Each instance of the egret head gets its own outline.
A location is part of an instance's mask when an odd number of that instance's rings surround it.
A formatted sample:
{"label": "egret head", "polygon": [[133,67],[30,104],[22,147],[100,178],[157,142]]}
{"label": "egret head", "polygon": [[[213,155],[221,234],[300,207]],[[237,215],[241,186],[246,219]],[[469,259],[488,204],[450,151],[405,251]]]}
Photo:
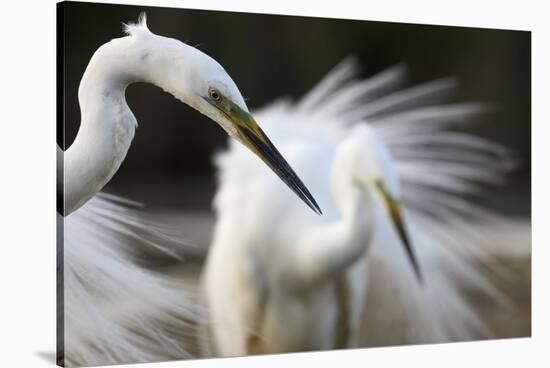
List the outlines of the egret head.
{"label": "egret head", "polygon": [[203,63],[200,73],[195,74],[192,85],[192,93],[195,101],[192,105],[199,111],[217,123],[231,136],[249,149],[268,165],[283,182],[291,189],[314,211],[321,214],[321,210],[308,190],[290,166],[262,130],[249,111],[241,94],[234,82],[219,64],[204,54]]}
{"label": "egret head", "polygon": [[291,189],[311,208],[320,215],[321,210],[307,188],[261,129],[248,110],[245,101],[235,83],[221,65],[208,55],[197,49],[174,39],[155,35],[147,29],[145,16],[142,14],[138,24],[126,25],[127,33],[141,42],[142,64],[143,74],[147,75],[146,79],[152,83],[160,86],[179,100],[192,107],[218,124],[232,137],[247,147],[270,167],[281,180]]}

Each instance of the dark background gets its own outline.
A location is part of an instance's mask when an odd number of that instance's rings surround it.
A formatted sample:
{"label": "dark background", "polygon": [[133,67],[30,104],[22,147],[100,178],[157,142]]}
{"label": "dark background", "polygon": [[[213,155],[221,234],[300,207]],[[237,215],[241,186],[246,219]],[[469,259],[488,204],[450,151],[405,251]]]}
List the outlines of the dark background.
{"label": "dark background", "polygon": [[[239,87],[251,109],[283,96],[299,97],[307,91],[343,58],[351,54],[357,55],[364,67],[364,76],[371,75],[396,63],[404,62],[409,66],[411,84],[447,76],[456,76],[460,82],[459,100],[475,100],[495,102],[501,108],[481,125],[475,127],[476,133],[488,136],[517,150],[524,164],[512,177],[511,184],[527,210],[530,184],[530,123],[531,37],[530,32],[329,19],[120,5],[111,5],[68,2],[65,6],[65,147],[70,146],[78,129],[80,118],[77,96],[78,85],[89,60],[97,48],[109,40],[122,36],[122,22],[135,22],[142,11],[146,11],[149,27],[154,33],[179,39],[201,49],[222,64]],[[225,145],[226,135],[215,123],[151,85],[138,83],[129,87],[126,94],[129,104],[139,123],[134,142],[123,165],[108,186],[114,192],[147,202],[151,206],[178,208],[208,206],[215,186],[211,154]]]}

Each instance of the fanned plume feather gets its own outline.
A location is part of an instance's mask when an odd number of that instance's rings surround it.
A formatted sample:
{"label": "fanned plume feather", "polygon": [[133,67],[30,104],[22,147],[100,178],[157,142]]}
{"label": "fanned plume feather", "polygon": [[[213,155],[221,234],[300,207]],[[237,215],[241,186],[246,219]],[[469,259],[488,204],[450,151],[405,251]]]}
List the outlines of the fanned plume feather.
{"label": "fanned plume feather", "polygon": [[66,366],[134,363],[189,358],[197,356],[195,324],[203,313],[194,300],[193,285],[189,285],[183,280],[168,277],[139,265],[134,262],[139,249],[146,250],[150,248],[177,258],[181,257],[181,253],[174,253],[177,245],[184,249],[188,246],[180,240],[166,235],[163,227],[144,219],[138,210],[132,209],[136,203],[111,195],[99,193],[78,210],[64,219],[64,303],[65,337],[64,356]]}
{"label": "fanned plume feather", "polygon": [[[406,76],[406,67],[398,65],[365,80],[359,80],[358,62],[349,57],[339,64],[299,101],[267,106],[256,113],[265,130],[276,144],[283,147],[285,143],[302,139],[305,148],[311,142],[332,141],[335,146],[353,124],[368,124],[391,153],[399,179],[413,245],[427,281],[424,287],[419,286],[399,246],[375,246],[368,254],[369,289],[365,313],[366,317],[361,346],[457,341],[491,337],[492,333],[466,293],[472,291],[483,294],[497,306],[510,307],[509,301],[481,270],[494,255],[512,254],[517,257],[528,257],[530,252],[530,227],[528,223],[503,216],[478,204],[479,198],[505,183],[506,177],[518,164],[516,156],[504,146],[481,137],[454,130],[477,121],[496,108],[491,103],[450,103],[446,102],[456,88],[456,81],[450,77],[403,89]],[[229,188],[238,188],[244,178],[254,178],[257,167],[249,164],[237,145],[231,144],[229,149],[215,159],[220,172],[220,188],[214,201],[220,214],[230,207],[236,192]],[[378,234],[373,243],[387,245],[388,238]],[[391,233],[391,228],[377,229],[377,234]],[[514,242],[507,241],[512,235]]]}

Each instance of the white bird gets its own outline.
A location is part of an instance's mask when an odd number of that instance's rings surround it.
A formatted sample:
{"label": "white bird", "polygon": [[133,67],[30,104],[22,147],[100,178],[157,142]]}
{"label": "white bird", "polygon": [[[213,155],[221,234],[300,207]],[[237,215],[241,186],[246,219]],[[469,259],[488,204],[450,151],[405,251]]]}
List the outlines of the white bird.
{"label": "white bird", "polygon": [[346,59],[297,103],[282,101],[255,113],[272,139],[308,183],[324,212],[322,217],[306,211],[261,166],[234,143],[216,159],[219,175],[219,188],[215,198],[217,220],[203,275],[204,297],[210,316],[206,327],[212,344],[203,348],[210,356],[229,356],[365,346],[468,340],[490,336],[489,330],[464,294],[465,288],[478,291],[502,307],[508,301],[483,274],[476,262],[485,262],[488,251],[500,234],[491,233],[491,224],[516,224],[475,203],[484,189],[498,186],[516,161],[507,149],[491,141],[449,129],[475,118],[489,109],[487,105],[476,103],[442,104],[455,84],[451,79],[443,79],[406,89],[400,89],[406,75],[404,66],[397,66],[365,80],[357,80],[358,68],[354,59]]}
{"label": "white bird", "polygon": [[[137,124],[136,120],[125,100],[125,89],[133,82],[150,82],[216,122],[232,137],[246,146],[260,158],[314,211],[321,212],[307,189],[252,118],[238,88],[220,64],[204,53],[175,39],[155,35],[148,29],[144,14],[138,24],[126,25],[126,36],[106,42],[93,55],[82,78],[78,93],[81,112],[80,128],[72,145],[63,153],[64,219],[60,219],[64,250],[60,249],[60,283],[63,287],[62,312],[58,345],[60,362],[69,365],[89,365],[144,362],[189,357],[189,348],[182,336],[186,337],[196,316],[190,296],[173,282],[133,264],[130,255],[139,244],[164,248],[172,241],[151,224],[144,221],[122,200],[98,193],[119,169],[131,144]],[[122,303],[131,310],[118,308]]]}

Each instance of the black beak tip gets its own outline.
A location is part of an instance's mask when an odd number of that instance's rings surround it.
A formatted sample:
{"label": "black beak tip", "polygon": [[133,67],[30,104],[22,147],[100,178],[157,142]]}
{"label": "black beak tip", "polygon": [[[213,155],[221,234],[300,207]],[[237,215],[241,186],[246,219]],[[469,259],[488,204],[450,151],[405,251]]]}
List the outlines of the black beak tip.
{"label": "black beak tip", "polygon": [[323,213],[319,206],[314,201],[313,206],[310,206],[310,207],[315,213],[319,215],[323,215]]}
{"label": "black beak tip", "polygon": [[254,133],[246,129],[242,129],[241,132],[251,143],[256,149],[260,155],[260,157],[290,189],[318,215],[322,215],[322,211],[309,191],[294,171],[276,148],[262,130],[258,128],[259,131],[263,137],[263,140],[259,139]]}
{"label": "black beak tip", "polygon": [[307,188],[303,183],[293,171],[291,171],[293,179],[289,182],[286,183],[300,198],[304,202],[308,205],[308,207],[312,209],[316,214],[321,215],[323,214],[319,206]]}
{"label": "black beak tip", "polygon": [[400,216],[394,216],[394,220],[398,234],[406,251],[407,256],[411,264],[417,280],[422,287],[425,284],[421,269],[411,243]]}
{"label": "black beak tip", "polygon": [[285,182],[290,189],[312,210],[318,215],[322,215],[323,213],[321,209],[307,188],[293,172],[294,180],[286,181]]}

